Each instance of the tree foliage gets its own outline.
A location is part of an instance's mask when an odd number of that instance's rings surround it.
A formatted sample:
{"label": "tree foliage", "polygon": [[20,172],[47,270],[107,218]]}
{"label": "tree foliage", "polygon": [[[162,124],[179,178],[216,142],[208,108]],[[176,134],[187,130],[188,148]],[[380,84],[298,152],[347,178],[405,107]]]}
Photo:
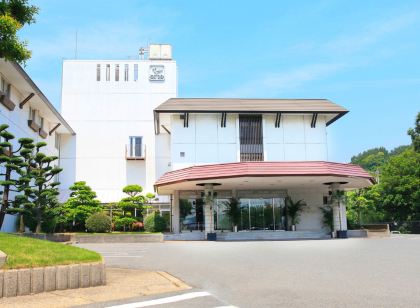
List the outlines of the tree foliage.
{"label": "tree foliage", "polygon": [[[7,131],[8,125],[0,125],[0,134],[4,141],[0,143],[0,162],[2,169],[0,185],[2,186],[2,203],[0,211],[0,228],[6,213],[19,213],[36,222],[35,232],[40,232],[42,225],[56,216],[56,212],[58,205],[58,191],[57,187],[59,183],[54,181],[55,176],[63,170],[53,164],[59,157],[52,156],[48,156],[40,150],[47,145],[45,142],[39,142],[35,144],[31,138],[19,138],[17,149],[14,149],[11,141],[14,139],[14,135]],[[14,198],[11,197],[13,191]]]}
{"label": "tree foliage", "polygon": [[87,218],[85,222],[86,228],[91,232],[97,232],[99,233],[110,232],[112,224],[111,219],[109,216],[103,213],[94,213]]}
{"label": "tree foliage", "polygon": [[420,220],[420,153],[410,149],[398,155],[392,157],[388,163],[383,166],[380,181],[378,187],[382,197],[382,205],[389,218],[395,221],[401,221]]}
{"label": "tree foliage", "polygon": [[27,192],[25,196],[26,200],[25,207],[35,215],[37,223],[35,231],[37,233],[41,232],[41,226],[45,217],[49,212],[54,211],[54,213],[59,205],[58,198],[59,193],[57,187],[61,183],[54,181],[55,176],[63,170],[53,164],[59,158],[56,156],[48,156],[40,150],[47,145],[45,142],[37,142],[35,146],[33,155],[28,155],[28,163],[30,167],[28,177],[33,179],[24,185]]}
{"label": "tree foliage", "polygon": [[415,126],[414,128],[410,128],[407,133],[411,137],[412,141],[412,144],[416,152],[420,152],[420,111],[417,115],[415,122]]}
{"label": "tree foliage", "polygon": [[146,231],[151,232],[160,232],[165,231],[166,227],[166,222],[164,218],[160,216],[159,212],[155,211],[148,215],[147,214],[144,225]]}
{"label": "tree foliage", "polygon": [[356,226],[365,223],[369,223],[382,221],[393,222],[411,222],[420,220],[420,154],[419,150],[420,122],[420,113],[418,113],[416,119],[414,128],[408,130],[408,134],[412,140],[411,146],[400,146],[388,152],[385,148],[377,148],[366,151],[352,158],[352,162],[358,164],[372,172],[379,170],[378,183],[368,188],[353,192],[347,193],[347,217],[350,225]]}
{"label": "tree foliage", "polygon": [[3,168],[0,174],[0,185],[2,189],[0,192],[2,199],[0,210],[0,229],[1,229],[6,213],[12,214],[17,213],[23,213],[23,209],[21,207],[25,202],[28,191],[26,191],[25,195],[18,195],[14,198],[11,198],[11,192],[15,193],[22,192],[32,177],[27,175],[28,165],[24,160],[27,155],[27,151],[31,152],[33,147],[33,140],[29,138],[21,138],[17,141],[19,145],[17,149],[13,149],[12,140],[15,138],[14,135],[7,131],[8,125],[4,124],[0,126],[0,135],[4,141],[0,143],[0,164]]}
{"label": "tree foliage", "polygon": [[27,42],[19,40],[17,33],[24,25],[33,23],[39,10],[36,6],[29,5],[27,0],[1,0],[0,5],[0,58],[5,58],[6,60],[15,61],[21,64],[31,57],[31,53],[27,48]]}
{"label": "tree foliage", "polygon": [[380,148],[375,148],[367,150],[351,158],[351,163],[359,165],[366,170],[372,173],[380,169],[380,168],[387,160],[389,156],[389,153],[386,148],[382,147],[378,147]]}
{"label": "tree foliage", "polygon": [[101,211],[102,207],[99,200],[98,200],[95,192],[84,181],[80,181],[74,183],[70,188],[71,192],[70,197],[62,206],[61,210],[63,219],[65,224],[69,226],[71,225],[74,230],[85,230],[85,220],[93,214]]}

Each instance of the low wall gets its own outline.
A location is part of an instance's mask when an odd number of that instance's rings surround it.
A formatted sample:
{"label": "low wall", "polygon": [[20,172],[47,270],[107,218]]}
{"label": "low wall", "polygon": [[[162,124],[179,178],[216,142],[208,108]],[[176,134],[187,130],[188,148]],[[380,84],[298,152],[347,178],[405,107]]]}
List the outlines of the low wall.
{"label": "low wall", "polygon": [[351,238],[364,238],[368,237],[368,233],[367,230],[348,230],[347,233],[348,237]]}
{"label": "low wall", "polygon": [[150,242],[163,242],[163,234],[107,234],[101,235],[97,234],[93,235],[87,235],[89,234],[83,235],[75,234],[72,240],[78,243],[127,243]]}
{"label": "low wall", "polygon": [[84,264],[78,264],[54,266],[34,268],[30,268],[6,270],[0,270],[0,297],[10,297],[33,294],[50,291],[81,288],[99,286],[106,284],[105,263],[86,263]]}
{"label": "low wall", "polygon": [[61,233],[45,234],[27,233],[19,234],[19,233],[15,235],[22,235],[26,237],[34,238],[39,239],[46,240],[54,242],[69,242],[73,240],[74,234],[72,233]]}

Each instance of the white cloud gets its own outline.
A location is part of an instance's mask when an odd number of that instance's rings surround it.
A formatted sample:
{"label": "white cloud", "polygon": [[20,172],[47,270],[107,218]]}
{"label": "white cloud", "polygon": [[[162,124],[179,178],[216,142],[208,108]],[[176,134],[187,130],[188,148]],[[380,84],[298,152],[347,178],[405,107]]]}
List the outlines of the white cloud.
{"label": "white cloud", "polygon": [[413,12],[405,14],[380,22],[371,23],[357,33],[337,38],[331,40],[320,44],[316,44],[311,41],[299,43],[289,48],[288,52],[292,54],[305,52],[310,56],[315,57],[315,54],[330,58],[330,62],[317,63],[295,68],[282,72],[269,72],[263,76],[260,75],[252,79],[237,87],[223,91],[220,96],[235,97],[269,96],[278,95],[286,90],[298,88],[309,82],[328,77],[350,67],[363,66],[369,65],[370,61],[374,60],[379,57],[383,58],[385,53],[375,54],[371,58],[363,54],[363,57],[357,57],[357,53],[366,51],[375,44],[381,42],[389,35],[397,33],[418,22],[418,14]]}
{"label": "white cloud", "polygon": [[267,75],[261,76],[236,88],[231,89],[220,94],[221,97],[240,97],[263,96],[271,96],[280,94],[282,91],[299,87],[307,82],[319,79],[332,74],[344,68],[346,64],[340,63],[321,63],[317,64],[312,64],[279,73],[270,73]]}

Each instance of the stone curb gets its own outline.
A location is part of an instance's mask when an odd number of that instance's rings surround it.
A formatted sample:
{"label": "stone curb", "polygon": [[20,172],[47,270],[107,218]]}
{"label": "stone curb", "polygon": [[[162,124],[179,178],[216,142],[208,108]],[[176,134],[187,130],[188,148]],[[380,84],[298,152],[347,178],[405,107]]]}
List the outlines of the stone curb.
{"label": "stone curb", "polygon": [[45,267],[4,270],[0,270],[0,298],[5,297],[9,297],[33,294],[50,291],[70,289],[90,287],[105,285],[106,283],[105,264],[102,262],[96,262],[94,263],[89,263],[53,266]]}
{"label": "stone curb", "polygon": [[7,255],[4,252],[0,250],[0,268],[4,265],[7,259]]}
{"label": "stone curb", "polygon": [[163,234],[115,234],[111,235],[74,235],[72,239],[73,240],[78,243],[127,243],[150,242],[163,242],[164,238]]}

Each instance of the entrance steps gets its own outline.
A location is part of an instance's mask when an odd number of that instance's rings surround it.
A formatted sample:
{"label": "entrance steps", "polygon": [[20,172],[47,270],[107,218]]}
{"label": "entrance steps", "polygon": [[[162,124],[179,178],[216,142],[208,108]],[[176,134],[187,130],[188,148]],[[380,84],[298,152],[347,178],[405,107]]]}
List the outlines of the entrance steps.
{"label": "entrance steps", "polygon": [[177,233],[169,234],[171,233],[164,234],[164,241],[196,241],[205,240],[206,238],[206,232],[194,231],[192,232],[187,232]]}
{"label": "entrance steps", "polygon": [[265,240],[269,241],[282,240],[287,240],[320,239],[326,239],[331,237],[322,231],[243,231],[241,232],[225,232],[217,234],[217,241],[252,241]]}
{"label": "entrance steps", "polygon": [[[288,240],[300,240],[323,239],[327,239],[331,237],[323,231],[251,231],[229,232],[221,232],[217,231],[217,241],[260,241],[265,240],[265,241]],[[188,232],[169,234],[171,233],[164,234],[164,241],[195,241],[206,240],[206,232],[192,231],[194,232]]]}

